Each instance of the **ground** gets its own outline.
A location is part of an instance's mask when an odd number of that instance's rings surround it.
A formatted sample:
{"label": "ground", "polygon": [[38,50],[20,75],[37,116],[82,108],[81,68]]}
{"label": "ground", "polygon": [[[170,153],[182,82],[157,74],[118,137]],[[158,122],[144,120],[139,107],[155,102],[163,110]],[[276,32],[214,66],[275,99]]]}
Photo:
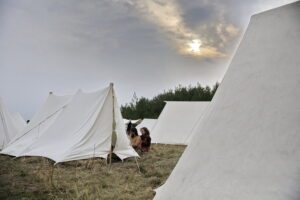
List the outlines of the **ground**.
{"label": "ground", "polygon": [[25,157],[14,159],[10,156],[0,155],[0,199],[20,200],[35,199],[41,200],[46,199],[75,199],[120,200],[142,200],[153,199],[155,193],[153,190],[163,184],[170,174],[184,150],[186,146],[174,145],[154,145],[151,151],[142,155],[138,161],[139,169],[134,158],[127,159],[123,162],[114,160],[110,168],[106,163],[105,159],[93,159],[69,162],[60,164],[53,167],[53,161],[45,158],[37,157]]}

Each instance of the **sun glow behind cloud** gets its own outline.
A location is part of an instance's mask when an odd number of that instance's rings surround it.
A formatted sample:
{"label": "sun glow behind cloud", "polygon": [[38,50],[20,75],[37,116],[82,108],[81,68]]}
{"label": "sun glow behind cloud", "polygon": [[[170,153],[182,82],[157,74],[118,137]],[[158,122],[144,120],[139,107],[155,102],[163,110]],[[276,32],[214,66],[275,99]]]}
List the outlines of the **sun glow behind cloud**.
{"label": "sun glow behind cloud", "polygon": [[191,41],[193,42],[188,43],[189,47],[189,50],[192,52],[196,53],[200,53],[201,41],[197,39],[193,40]]}
{"label": "sun glow behind cloud", "polygon": [[[115,0],[116,2],[121,3],[126,3],[135,9],[140,16],[149,22],[158,26],[160,31],[169,39],[171,45],[175,47],[180,54],[200,57],[205,58],[225,57],[225,53],[220,50],[218,46],[214,46],[213,42],[210,42],[211,38],[205,38],[198,32],[187,26],[184,20],[183,16],[183,12],[180,6],[176,0],[167,0],[169,1],[159,0]],[[223,26],[226,28],[226,25]]]}

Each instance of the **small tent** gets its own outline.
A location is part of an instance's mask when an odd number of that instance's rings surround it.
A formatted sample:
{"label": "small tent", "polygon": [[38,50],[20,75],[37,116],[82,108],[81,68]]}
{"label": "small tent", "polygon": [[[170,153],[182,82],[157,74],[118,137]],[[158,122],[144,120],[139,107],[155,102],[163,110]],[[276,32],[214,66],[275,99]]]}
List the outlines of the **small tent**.
{"label": "small tent", "polygon": [[154,119],[144,118],[140,124],[136,127],[138,130],[144,127],[146,127],[149,131],[150,133],[150,135],[157,121],[157,119]]}
{"label": "small tent", "polygon": [[6,149],[1,152],[9,155],[16,156],[21,156],[22,151],[28,146],[29,146],[38,140],[41,136],[52,124],[68,104],[72,98],[72,95],[59,96],[55,95],[50,91],[48,98],[44,104],[33,117],[30,121],[28,125],[17,135],[13,139],[10,143]]}
{"label": "small tent", "polygon": [[191,135],[194,128],[199,120],[204,114],[206,109],[210,102],[197,102],[171,101],[167,101],[165,106],[158,119],[152,131],[151,137],[152,139],[152,143],[173,144],[188,144]]}
{"label": "small tent", "polygon": [[7,145],[18,133],[24,127],[20,126],[20,125],[16,119],[7,111],[0,97],[0,119],[1,117],[0,124],[0,149],[2,149],[6,147]]}
{"label": "small tent", "polygon": [[250,23],[224,78],[219,87],[213,99],[207,114],[201,121],[201,125],[196,132],[202,134],[194,134],[190,144],[185,151],[165,184],[157,190],[155,200],[164,200],[168,199],[179,200],[185,199],[194,200],[202,199],[217,200],[300,200],[300,105],[300,21],[300,1],[297,2],[252,16]]}
{"label": "small tent", "polygon": [[125,128],[112,83],[109,87],[92,93],[85,93],[80,90],[74,95],[61,97],[50,94],[43,108],[36,114],[22,133],[12,141],[8,147],[4,149],[1,153],[17,156],[42,156],[53,160],[57,163],[94,157],[98,157],[107,158],[113,145],[113,152],[121,159],[138,155],[131,146],[125,132]]}

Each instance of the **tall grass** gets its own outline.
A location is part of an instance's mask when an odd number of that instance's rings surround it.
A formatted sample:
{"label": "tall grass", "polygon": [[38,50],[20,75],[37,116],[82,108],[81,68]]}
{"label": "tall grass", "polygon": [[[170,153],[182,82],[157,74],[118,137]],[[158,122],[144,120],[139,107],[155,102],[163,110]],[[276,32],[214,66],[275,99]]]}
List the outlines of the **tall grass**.
{"label": "tall grass", "polygon": [[87,200],[91,199],[108,200],[112,199],[117,200],[123,200],[152,199],[155,194],[153,190],[163,184],[175,166],[185,147],[174,145],[154,145],[151,151],[142,155],[138,160],[139,169],[134,158],[129,158],[123,161],[113,161],[111,168],[107,167],[106,160],[100,158],[76,161],[63,163],[53,166],[53,161],[39,157],[31,157],[12,159],[12,157],[0,155],[0,199],[78,199]]}

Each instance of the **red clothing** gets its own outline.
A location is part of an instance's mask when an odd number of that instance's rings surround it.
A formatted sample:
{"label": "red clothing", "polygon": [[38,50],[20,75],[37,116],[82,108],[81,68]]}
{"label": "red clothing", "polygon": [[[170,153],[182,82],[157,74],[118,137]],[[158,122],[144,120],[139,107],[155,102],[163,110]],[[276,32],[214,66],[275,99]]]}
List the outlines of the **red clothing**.
{"label": "red clothing", "polygon": [[146,152],[150,150],[151,142],[151,137],[147,135],[142,135],[141,138],[141,147],[142,151],[146,151]]}

